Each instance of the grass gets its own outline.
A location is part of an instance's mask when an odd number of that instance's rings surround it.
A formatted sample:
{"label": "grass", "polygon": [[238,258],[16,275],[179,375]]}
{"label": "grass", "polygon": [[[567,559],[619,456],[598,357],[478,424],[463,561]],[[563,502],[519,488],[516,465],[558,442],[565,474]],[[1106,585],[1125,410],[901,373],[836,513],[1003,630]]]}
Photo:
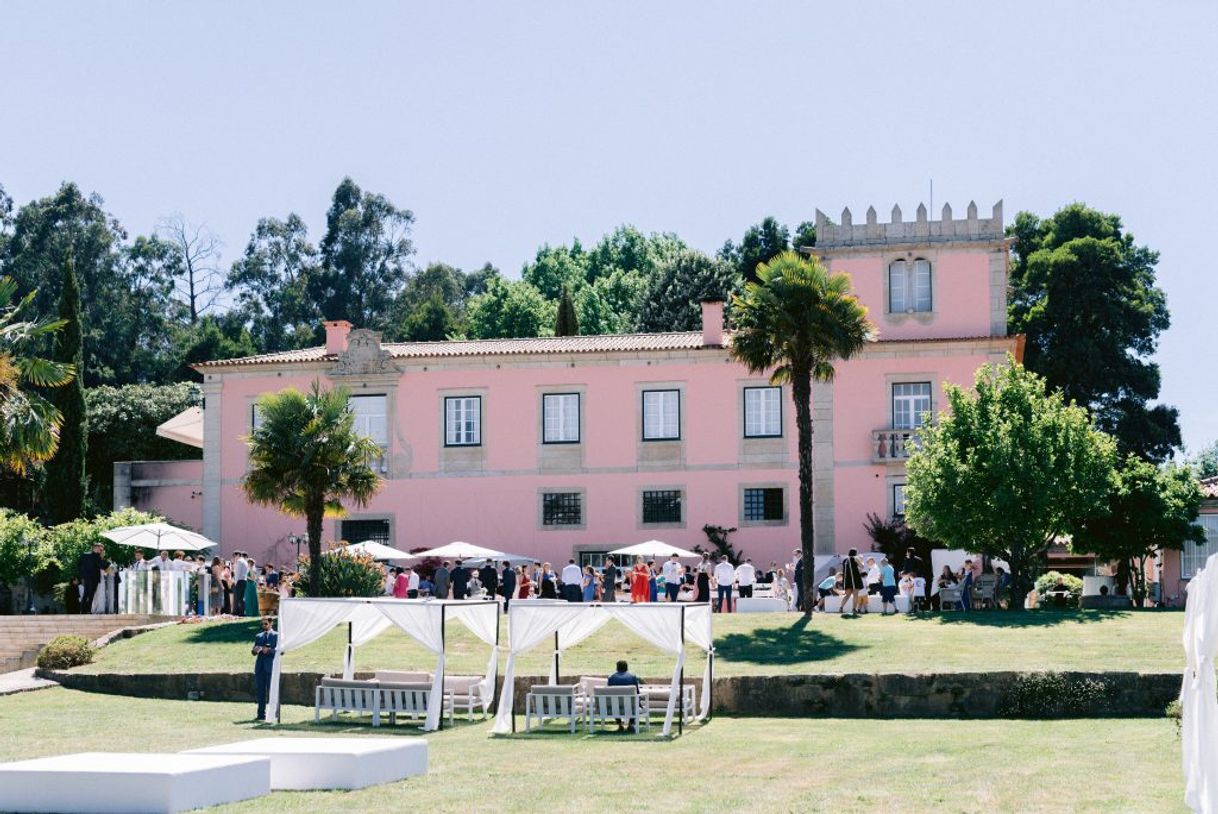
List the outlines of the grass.
{"label": "grass", "polygon": [[[486,724],[462,725],[429,735],[430,763],[428,776],[352,792],[277,792],[261,799],[215,809],[219,812],[347,812],[401,810],[536,812],[551,798],[567,810],[695,812],[719,810],[870,812],[888,810],[1023,812],[1183,811],[1179,740],[1167,719],[1039,721],[869,721],[718,718],[668,743],[641,736],[549,734],[495,738]],[[0,761],[100,748],[118,751],[169,751],[260,736],[276,730],[250,723],[251,705],[150,700],[93,695],[57,688],[0,698]],[[374,735],[367,723],[311,724],[311,710],[290,706],[284,710],[284,734]],[[375,734],[406,736],[417,731],[403,726],[375,730]]]}
{"label": "grass", "polygon": [[[884,618],[876,614],[854,619],[819,613],[809,622],[794,614],[716,615],[716,676],[836,672],[957,672],[1015,670],[1105,670],[1173,672],[1182,667],[1182,612],[1075,611],[1071,612],[1045,610],[1023,614],[981,613]],[[117,642],[101,650],[95,663],[79,669],[91,672],[206,672],[251,670],[249,649],[257,626],[256,621],[178,625]],[[635,673],[651,677],[671,675],[672,658],[613,623],[563,655],[563,673],[606,673],[618,657],[628,658]],[[431,667],[435,658],[393,628],[357,651],[357,669]],[[340,669],[346,633],[341,627],[319,641],[286,656],[284,670],[330,672]],[[447,669],[452,674],[484,671],[487,648],[457,623],[449,623]],[[553,654],[542,645],[518,658],[518,675],[546,674]]]}

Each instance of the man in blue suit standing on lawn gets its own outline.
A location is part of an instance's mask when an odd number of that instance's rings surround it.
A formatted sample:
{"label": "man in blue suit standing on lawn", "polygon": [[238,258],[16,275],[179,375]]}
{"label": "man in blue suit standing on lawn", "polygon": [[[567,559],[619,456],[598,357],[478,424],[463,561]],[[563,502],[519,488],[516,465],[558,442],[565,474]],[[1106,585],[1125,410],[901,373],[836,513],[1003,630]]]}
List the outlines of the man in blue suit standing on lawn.
{"label": "man in blue suit standing on lawn", "polygon": [[257,635],[251,652],[256,658],[254,675],[257,704],[257,721],[266,721],[266,708],[271,681],[275,653],[278,642],[278,634],[273,630],[271,617],[264,617],[261,623],[262,630]]}

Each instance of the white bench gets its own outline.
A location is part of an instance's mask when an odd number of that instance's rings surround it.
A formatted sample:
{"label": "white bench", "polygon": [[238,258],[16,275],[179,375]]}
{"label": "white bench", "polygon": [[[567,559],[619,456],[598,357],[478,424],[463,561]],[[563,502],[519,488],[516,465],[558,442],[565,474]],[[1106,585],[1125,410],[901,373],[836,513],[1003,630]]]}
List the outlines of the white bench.
{"label": "white bench", "polygon": [[[667,708],[671,693],[670,685],[657,685],[640,686],[640,693],[646,696],[649,714],[655,714],[666,715]],[[684,708],[684,716],[686,721],[696,718],[696,697],[694,684],[687,683],[682,685],[681,697]],[[674,714],[680,714],[679,708]]]}
{"label": "white bench", "polygon": [[481,707],[484,714],[488,710],[491,698],[484,692],[485,680],[484,676],[449,676],[444,676],[445,701],[452,707],[459,708],[466,712],[468,719],[473,721],[475,707]]}
{"label": "white bench", "polygon": [[569,722],[570,730],[572,734],[583,717],[577,685],[533,685],[526,696],[525,713],[526,732],[531,732],[532,718],[537,718],[539,726],[544,726],[547,720],[566,718]]}
{"label": "white bench", "polygon": [[183,754],[262,756],[270,760],[270,788],[278,790],[356,789],[427,774],[428,746],[426,739],[410,737],[361,737],[331,738],[269,737],[189,750]]}
{"label": "white bench", "polygon": [[315,692],[315,722],[319,722],[322,710],[329,710],[336,719],[339,712],[353,712],[359,714],[370,714],[374,728],[380,724],[380,684],[376,681],[347,680],[328,678],[323,678]]}
{"label": "white bench", "polygon": [[605,724],[611,721],[623,721],[629,727],[632,721],[635,726],[650,727],[650,714],[647,695],[640,693],[638,688],[633,686],[606,686],[604,687],[593,687],[589,705],[588,720],[588,731],[592,732],[598,723]]}
{"label": "white bench", "polygon": [[[401,716],[409,720],[426,720],[432,688],[430,683],[400,683],[380,682],[379,687],[378,709],[381,714],[389,713],[391,724],[396,724],[397,717]],[[442,700],[442,713],[447,715],[450,725],[453,721],[453,709],[452,694],[446,691]]]}
{"label": "white bench", "polygon": [[789,608],[785,600],[769,596],[755,596],[751,598],[738,598],[735,603],[735,611],[739,613],[764,612],[787,612]]}
{"label": "white bench", "polygon": [[270,791],[271,762],[267,757],[219,755],[193,755],[154,753],[79,753],[0,764],[0,811],[168,814],[264,796]]}

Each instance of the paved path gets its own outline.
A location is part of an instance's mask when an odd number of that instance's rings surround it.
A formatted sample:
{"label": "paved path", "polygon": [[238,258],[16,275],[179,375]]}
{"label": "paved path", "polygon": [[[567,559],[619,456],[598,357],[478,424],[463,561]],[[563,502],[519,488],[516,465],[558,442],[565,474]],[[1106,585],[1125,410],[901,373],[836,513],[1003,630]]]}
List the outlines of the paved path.
{"label": "paved path", "polygon": [[55,681],[34,677],[34,667],[22,670],[0,674],[0,696],[41,689],[58,685]]}

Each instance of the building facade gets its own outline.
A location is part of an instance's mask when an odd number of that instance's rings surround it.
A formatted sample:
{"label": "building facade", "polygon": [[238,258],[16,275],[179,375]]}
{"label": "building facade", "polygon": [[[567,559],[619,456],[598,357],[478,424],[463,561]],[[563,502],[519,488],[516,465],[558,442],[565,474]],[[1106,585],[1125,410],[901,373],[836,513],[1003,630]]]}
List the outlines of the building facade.
{"label": "building facade", "polygon": [[[240,549],[287,563],[304,522],[246,502],[239,484],[249,461],[245,439],[257,421],[258,397],[291,386],[305,391],[314,381],[349,388],[358,426],[382,448],[383,488],[368,506],[325,524],[327,539],[380,540],[405,550],[463,540],[554,562],[572,557],[595,564],[611,549],[656,537],[683,547],[706,543],[705,524],[736,529],[730,541],[758,563],[786,562],[799,542],[795,422],[791,393],[731,360],[721,304],[705,303],[701,332],[383,344],[376,333],[329,321],[325,347],[200,364],[205,398],[202,420],[203,459],[197,485],[181,472],[165,482],[178,488],[172,500],[151,476],[125,493],[139,508],[190,513],[225,551]],[[921,206],[911,222],[895,206],[889,223],[879,223],[872,208],[858,225],[846,209],[836,225],[817,212],[817,245],[810,249],[834,271],[846,271],[878,331],[859,357],[840,364],[834,382],[815,386],[813,396],[816,549],[823,554],[871,546],[863,526],[870,512],[886,518],[902,514],[907,444],[919,425],[944,408],[944,383],[971,386],[977,367],[1021,354],[1020,338],[1006,335],[1007,257],[1000,202],[988,218],[979,218],[974,204],[958,219],[945,206],[940,220],[930,220]]]}

